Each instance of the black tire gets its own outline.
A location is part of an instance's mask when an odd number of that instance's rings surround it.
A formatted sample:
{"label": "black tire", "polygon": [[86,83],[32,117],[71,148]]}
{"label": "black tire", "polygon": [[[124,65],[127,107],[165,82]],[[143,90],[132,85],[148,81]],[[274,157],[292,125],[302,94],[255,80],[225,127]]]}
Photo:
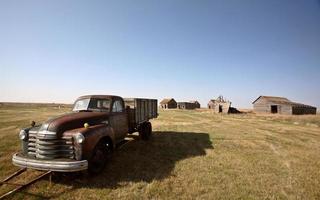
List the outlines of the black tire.
{"label": "black tire", "polygon": [[100,140],[94,149],[90,159],[89,158],[88,170],[89,174],[98,174],[102,172],[106,166],[108,162],[111,158],[112,152],[112,148],[111,143],[105,140]]}
{"label": "black tire", "polygon": [[147,124],[147,128],[148,138],[150,139],[152,135],[152,125],[149,121]]}
{"label": "black tire", "polygon": [[145,124],[143,124],[145,123],[141,124],[138,131],[139,132],[139,136],[143,141],[145,138],[145,133],[144,135],[145,129]]}
{"label": "black tire", "polygon": [[145,122],[147,123],[143,123],[140,128],[139,133],[139,135],[142,140],[149,140],[151,136],[152,132],[152,126],[150,122]]}

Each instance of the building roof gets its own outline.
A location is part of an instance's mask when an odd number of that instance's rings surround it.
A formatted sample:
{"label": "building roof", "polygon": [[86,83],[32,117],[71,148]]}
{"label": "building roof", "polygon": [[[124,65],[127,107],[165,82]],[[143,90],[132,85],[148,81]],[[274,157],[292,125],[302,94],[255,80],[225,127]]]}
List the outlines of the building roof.
{"label": "building roof", "polygon": [[259,96],[252,104],[256,103],[255,102],[261,98],[267,99],[269,101],[277,103],[285,104],[292,103],[290,100],[284,97],[267,96],[266,96]]}
{"label": "building roof", "polygon": [[188,101],[191,103],[198,104],[201,104],[197,101],[196,100],[192,101]]}
{"label": "building roof", "polygon": [[305,107],[312,108],[316,108],[316,107],[309,105],[303,104],[301,103],[291,102],[291,105],[294,107]]}
{"label": "building roof", "polygon": [[310,107],[314,108],[313,106],[307,105],[301,103],[293,102],[288,99],[284,97],[267,96],[260,96],[251,104],[253,104],[258,100],[261,98],[267,99],[269,101],[274,103],[281,104],[291,105],[297,107]]}
{"label": "building roof", "polygon": [[227,100],[222,96],[221,95],[216,99],[211,99],[208,104],[223,103],[231,103],[231,102]]}
{"label": "building roof", "polygon": [[174,102],[176,101],[172,98],[167,98],[163,99],[160,103],[161,104],[166,104],[173,100]]}
{"label": "building roof", "polygon": [[195,103],[187,102],[177,102],[177,104],[193,104]]}
{"label": "building roof", "polygon": [[208,103],[208,104],[213,103],[217,102],[215,101],[217,100],[211,99]]}

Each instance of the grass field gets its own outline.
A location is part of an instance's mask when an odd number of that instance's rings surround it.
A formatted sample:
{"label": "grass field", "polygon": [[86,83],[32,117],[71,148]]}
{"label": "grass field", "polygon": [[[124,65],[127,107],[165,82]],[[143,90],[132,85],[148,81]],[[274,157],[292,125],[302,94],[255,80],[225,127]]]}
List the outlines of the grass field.
{"label": "grass field", "polygon": [[[153,138],[147,142],[136,139],[116,151],[112,161],[100,176],[92,177],[61,174],[55,175],[50,186],[48,179],[43,179],[25,190],[12,196],[15,199],[42,199],[46,198],[59,199],[320,199],[320,116],[286,116],[270,115],[258,116],[253,114],[227,115],[214,114],[207,110],[193,111],[160,111],[160,117],[152,122],[154,130]],[[54,106],[27,106],[0,106],[0,180],[17,169],[11,165],[11,155],[20,149],[20,145],[17,135],[20,128],[27,126],[33,120],[40,122],[51,116],[66,112],[68,108],[58,108]],[[27,176],[16,181],[23,181],[39,173],[30,171]],[[2,192],[7,188],[0,187]]]}

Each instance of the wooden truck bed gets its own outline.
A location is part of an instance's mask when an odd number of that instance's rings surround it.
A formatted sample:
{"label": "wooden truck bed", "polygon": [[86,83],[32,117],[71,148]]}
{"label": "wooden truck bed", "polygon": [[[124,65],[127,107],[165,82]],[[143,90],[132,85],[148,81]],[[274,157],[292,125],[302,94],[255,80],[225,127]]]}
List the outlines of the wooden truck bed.
{"label": "wooden truck bed", "polygon": [[125,106],[128,110],[129,124],[129,130],[132,131],[136,130],[138,126],[142,123],[154,118],[157,118],[158,114],[158,104],[156,99],[152,99],[132,98],[124,98]]}

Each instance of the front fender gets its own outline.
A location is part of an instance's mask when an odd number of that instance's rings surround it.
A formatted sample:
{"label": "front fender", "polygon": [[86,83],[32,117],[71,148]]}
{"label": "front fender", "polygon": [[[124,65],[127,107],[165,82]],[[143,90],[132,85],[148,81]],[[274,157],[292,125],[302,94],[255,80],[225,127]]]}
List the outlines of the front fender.
{"label": "front fender", "polygon": [[83,128],[77,129],[70,131],[65,132],[64,135],[76,135],[74,134],[81,133],[85,138],[84,144],[80,144],[74,143],[76,151],[81,149],[81,159],[88,159],[90,158],[94,148],[99,141],[103,138],[107,137],[112,141],[113,147],[114,149],[115,147],[115,134],[113,128],[105,124],[100,124],[98,125],[90,126],[87,128]]}

